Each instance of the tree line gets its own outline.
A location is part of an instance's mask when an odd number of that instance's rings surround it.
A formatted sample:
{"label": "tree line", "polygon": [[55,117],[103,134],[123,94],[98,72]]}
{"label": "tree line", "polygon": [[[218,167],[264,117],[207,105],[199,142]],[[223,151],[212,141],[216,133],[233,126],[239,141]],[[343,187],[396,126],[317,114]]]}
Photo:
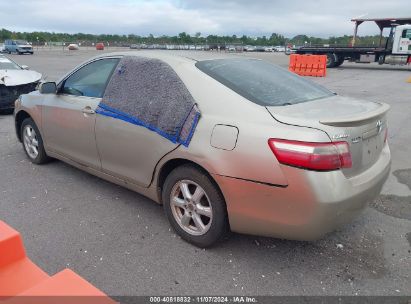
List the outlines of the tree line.
{"label": "tree line", "polygon": [[[310,37],[305,35],[298,35],[291,38],[287,38],[280,34],[274,33],[269,36],[252,37],[245,35],[240,36],[234,35],[214,35],[202,36],[200,32],[193,35],[183,32],[173,36],[155,36],[151,34],[147,36],[143,36],[132,34],[125,35],[109,34],[100,34],[100,35],[80,33],[73,34],[49,32],[15,32],[3,28],[0,31],[0,42],[9,39],[19,39],[28,41],[34,44],[42,45],[48,42],[85,43],[101,42],[110,43],[110,45],[151,44],[224,44],[261,45],[269,45],[273,46],[290,44],[297,45],[303,45],[308,44],[313,45],[332,44],[347,45],[351,42],[352,36],[331,37],[327,38]],[[377,45],[379,42],[379,35],[367,36],[358,37],[357,44],[370,45]]]}

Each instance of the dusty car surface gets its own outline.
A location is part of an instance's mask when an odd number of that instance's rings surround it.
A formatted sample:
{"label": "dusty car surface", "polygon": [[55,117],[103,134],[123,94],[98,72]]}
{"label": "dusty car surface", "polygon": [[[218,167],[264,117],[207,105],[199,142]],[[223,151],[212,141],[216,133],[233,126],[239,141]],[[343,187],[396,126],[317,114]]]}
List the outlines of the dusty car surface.
{"label": "dusty car surface", "polygon": [[233,57],[216,59],[186,57],[154,52],[128,52],[108,54],[96,57],[74,69],[56,83],[49,82],[41,84],[38,91],[21,96],[16,103],[15,116],[16,133],[28,157],[34,164],[46,163],[50,157],[62,160],[90,173],[138,192],[162,204],[172,226],[183,239],[202,247],[210,246],[223,237],[227,231],[299,240],[314,240],[351,219],[379,194],[390,170],[390,152],[387,142],[387,117],[388,105],[339,96],[320,86],[269,63],[259,60]]}
{"label": "dusty car surface", "polygon": [[26,66],[21,66],[16,63],[12,60],[7,57],[0,54],[0,109],[1,111],[13,109],[15,100],[17,99],[19,95],[28,93],[34,91],[42,76],[40,73],[34,71],[26,70],[29,68]]}

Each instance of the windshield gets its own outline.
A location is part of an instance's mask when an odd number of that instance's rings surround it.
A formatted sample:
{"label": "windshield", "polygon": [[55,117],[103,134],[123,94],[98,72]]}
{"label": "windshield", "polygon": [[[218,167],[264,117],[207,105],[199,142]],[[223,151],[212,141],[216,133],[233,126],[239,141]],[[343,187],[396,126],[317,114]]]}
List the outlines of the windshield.
{"label": "windshield", "polygon": [[22,68],[14,62],[5,57],[1,56],[0,57],[0,70],[19,70]]}
{"label": "windshield", "polygon": [[16,43],[18,45],[26,45],[29,43],[27,41],[21,40],[17,40]]}
{"label": "windshield", "polygon": [[255,59],[240,59],[227,59],[209,60],[197,62],[196,65],[199,69],[231,89],[244,97],[257,104],[264,106],[275,106],[290,105],[305,102],[316,99],[328,97],[335,94],[319,85],[304,79],[277,66],[261,60]]}

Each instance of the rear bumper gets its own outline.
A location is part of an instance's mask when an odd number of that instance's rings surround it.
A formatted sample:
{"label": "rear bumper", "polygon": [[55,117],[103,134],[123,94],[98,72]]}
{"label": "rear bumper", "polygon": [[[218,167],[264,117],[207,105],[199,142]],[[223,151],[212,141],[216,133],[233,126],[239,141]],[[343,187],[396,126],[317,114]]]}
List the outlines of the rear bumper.
{"label": "rear bumper", "polygon": [[290,184],[286,187],[278,187],[217,175],[213,176],[221,188],[226,200],[231,230],[235,232],[265,236],[299,240],[315,240],[350,220],[362,211],[366,205],[380,194],[381,189],[389,174],[391,161],[389,148],[386,144],[379,159],[373,166],[361,174],[353,178],[347,179],[341,171],[323,172],[310,171],[284,166],[283,170]]}

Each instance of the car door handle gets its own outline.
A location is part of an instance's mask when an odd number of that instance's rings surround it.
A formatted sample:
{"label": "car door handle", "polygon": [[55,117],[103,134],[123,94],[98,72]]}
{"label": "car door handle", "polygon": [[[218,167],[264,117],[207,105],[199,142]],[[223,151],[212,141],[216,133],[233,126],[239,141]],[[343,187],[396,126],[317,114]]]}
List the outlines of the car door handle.
{"label": "car door handle", "polygon": [[92,108],[88,106],[82,109],[83,114],[84,113],[87,114],[94,114],[96,113],[95,110],[91,109]]}

